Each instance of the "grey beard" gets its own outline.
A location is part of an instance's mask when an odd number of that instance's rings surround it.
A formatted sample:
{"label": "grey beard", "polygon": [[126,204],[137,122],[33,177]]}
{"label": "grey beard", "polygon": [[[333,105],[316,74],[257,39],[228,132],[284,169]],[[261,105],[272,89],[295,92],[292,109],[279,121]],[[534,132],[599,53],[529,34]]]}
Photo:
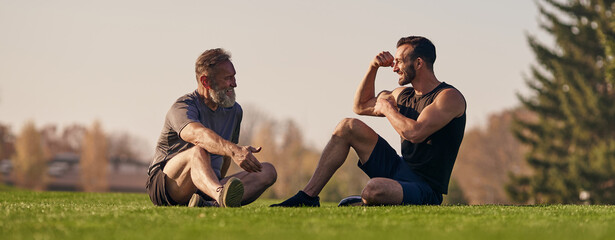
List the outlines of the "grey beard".
{"label": "grey beard", "polygon": [[219,90],[210,91],[208,92],[209,96],[213,101],[215,103],[222,107],[227,108],[228,108],[232,107],[235,103],[236,102],[234,90],[232,96],[227,96],[226,93],[228,89],[217,89]]}

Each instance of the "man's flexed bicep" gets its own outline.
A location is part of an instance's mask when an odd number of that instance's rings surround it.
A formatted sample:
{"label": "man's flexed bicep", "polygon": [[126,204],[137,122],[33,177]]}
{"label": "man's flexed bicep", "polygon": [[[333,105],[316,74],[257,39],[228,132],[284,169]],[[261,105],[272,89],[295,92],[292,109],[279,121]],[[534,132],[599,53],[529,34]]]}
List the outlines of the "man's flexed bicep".
{"label": "man's flexed bicep", "polygon": [[[381,115],[374,113],[374,107],[377,101],[378,97],[375,93],[375,80],[377,72],[380,67],[389,67],[393,66],[394,60],[393,56],[389,52],[383,51],[376,56],[371,62],[368,71],[359,85],[355,94],[353,106],[353,111],[357,114],[361,115],[374,116],[381,116]],[[382,93],[378,95],[382,95]]]}

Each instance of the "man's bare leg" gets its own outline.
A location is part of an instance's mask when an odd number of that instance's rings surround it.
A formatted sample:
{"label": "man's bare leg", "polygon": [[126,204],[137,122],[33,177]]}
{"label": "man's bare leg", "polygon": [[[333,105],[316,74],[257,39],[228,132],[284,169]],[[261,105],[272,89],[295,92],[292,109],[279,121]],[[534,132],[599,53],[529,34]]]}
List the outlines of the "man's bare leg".
{"label": "man's bare leg", "polygon": [[180,153],[168,161],[163,170],[167,176],[166,181],[166,187],[172,199],[179,204],[186,204],[190,199],[197,189],[201,191],[217,201],[219,200],[219,194],[216,190],[222,186],[211,166],[210,154],[201,148],[197,147],[193,147]]}
{"label": "man's bare leg", "polygon": [[306,186],[303,191],[309,195],[314,197],[319,194],[338,168],[343,164],[348,155],[350,146],[356,151],[360,159],[361,163],[365,163],[369,158],[373,149],[377,142],[379,136],[371,128],[361,121],[357,119],[344,119],[337,126],[330,140],[324,149],[318,164],[312,177]]}
{"label": "man's bare leg", "polygon": [[232,177],[235,177],[239,179],[243,182],[244,186],[244,193],[241,204],[246,205],[254,201],[268,188],[275,183],[277,177],[277,173],[273,165],[267,162],[262,162],[262,172],[257,172],[251,173],[244,171],[242,171],[224,178],[220,181],[223,185],[226,181]]}
{"label": "man's bare leg", "polygon": [[[301,206],[306,204],[301,204],[301,198],[305,199],[311,197],[316,198],[333,175],[338,168],[343,164],[351,147],[356,151],[362,164],[368,160],[371,153],[378,140],[378,134],[360,120],[347,118],[341,121],[333,132],[332,136],[322,154],[314,173],[305,188],[293,197],[282,203],[271,206]],[[292,199],[297,197],[296,201]],[[303,196],[304,193],[308,196]]]}

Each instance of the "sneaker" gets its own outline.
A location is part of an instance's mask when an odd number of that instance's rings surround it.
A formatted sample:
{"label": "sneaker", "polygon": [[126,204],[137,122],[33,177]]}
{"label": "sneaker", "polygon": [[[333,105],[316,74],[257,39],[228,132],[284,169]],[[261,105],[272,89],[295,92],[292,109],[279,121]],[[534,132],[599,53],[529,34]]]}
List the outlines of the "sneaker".
{"label": "sneaker", "polygon": [[343,199],[339,202],[338,207],[353,206],[363,206],[364,204],[362,200],[361,196],[355,195],[351,196],[350,196]]}
{"label": "sneaker", "polygon": [[305,192],[301,191],[300,190],[297,194],[283,202],[278,204],[273,204],[269,206],[272,207],[320,207],[319,197],[318,196],[314,197],[308,196]]}
{"label": "sneaker", "polygon": [[215,201],[208,201],[206,200],[200,195],[196,193],[194,193],[191,198],[188,204],[188,207],[219,207],[219,204]]}
{"label": "sneaker", "polygon": [[224,185],[219,191],[220,192],[219,203],[220,207],[240,207],[244,191],[244,187],[242,181],[234,177],[231,177]]}

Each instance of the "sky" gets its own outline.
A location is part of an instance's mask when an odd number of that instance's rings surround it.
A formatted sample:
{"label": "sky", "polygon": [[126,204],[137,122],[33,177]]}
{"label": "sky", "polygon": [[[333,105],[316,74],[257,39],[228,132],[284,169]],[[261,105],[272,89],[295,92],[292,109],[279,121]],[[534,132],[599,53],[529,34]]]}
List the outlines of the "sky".
{"label": "sky", "polygon": [[[140,138],[153,150],[168,109],[177,98],[196,89],[194,62],[204,50],[221,47],[231,52],[237,75],[237,100],[246,110],[263,112],[278,120],[293,119],[303,130],[306,140],[316,148],[323,148],[340,119],[350,117],[362,119],[399,151],[399,137],[385,118],[361,117],[351,111],[355,91],[375,55],[382,51],[395,52],[395,44],[399,38],[412,35],[426,36],[437,48],[437,59],[433,67],[437,78],[458,88],[467,100],[467,129],[484,126],[489,115],[518,105],[517,93],[528,94],[524,79],[535,59],[526,41],[527,33],[545,38],[538,28],[538,11],[533,1],[506,0],[428,1],[408,0],[402,1],[322,0],[306,1],[281,0],[247,1],[149,1],[15,0],[0,0],[0,123],[10,125],[15,134],[30,119],[40,126],[51,124],[65,126],[74,123],[89,125],[98,119],[107,132],[127,132]],[[396,88],[398,76],[389,68],[381,68],[376,79],[376,91]]]}

